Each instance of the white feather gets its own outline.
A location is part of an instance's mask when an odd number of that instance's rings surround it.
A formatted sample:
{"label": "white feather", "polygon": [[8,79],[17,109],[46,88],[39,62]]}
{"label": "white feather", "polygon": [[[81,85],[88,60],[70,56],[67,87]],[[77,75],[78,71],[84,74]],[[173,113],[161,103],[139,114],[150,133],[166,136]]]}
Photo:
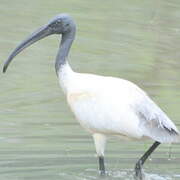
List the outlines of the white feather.
{"label": "white feather", "polygon": [[92,134],[117,135],[122,137],[126,137],[140,139],[146,137],[150,138],[156,141],[169,143],[174,142],[179,142],[180,140],[179,132],[174,124],[167,116],[146,94],[146,93],[134,84],[126,80],[118,78],[101,76],[90,74],[77,73],[73,72],[68,64],[65,64],[61,69],[59,75],[60,83],[67,97],[68,104],[70,105],[72,111],[81,125]]}

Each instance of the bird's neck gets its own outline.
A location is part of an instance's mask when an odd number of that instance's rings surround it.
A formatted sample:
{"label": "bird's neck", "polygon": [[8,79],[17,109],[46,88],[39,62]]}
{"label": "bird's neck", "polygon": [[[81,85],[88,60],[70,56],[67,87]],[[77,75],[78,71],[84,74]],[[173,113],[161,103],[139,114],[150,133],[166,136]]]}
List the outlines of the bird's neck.
{"label": "bird's neck", "polygon": [[67,59],[69,52],[70,49],[73,41],[75,37],[75,29],[72,29],[72,30],[63,34],[62,33],[62,38],[60,43],[60,47],[57,55],[55,65],[56,72],[58,75],[60,71],[64,64],[66,64]]}

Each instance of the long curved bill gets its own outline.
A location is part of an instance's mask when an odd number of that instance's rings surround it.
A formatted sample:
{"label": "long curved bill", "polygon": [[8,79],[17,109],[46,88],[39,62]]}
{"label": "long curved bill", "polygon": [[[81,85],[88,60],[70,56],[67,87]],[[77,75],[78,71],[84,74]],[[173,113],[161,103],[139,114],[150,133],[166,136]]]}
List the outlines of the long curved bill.
{"label": "long curved bill", "polygon": [[5,62],[3,68],[3,73],[5,73],[10,63],[17,54],[18,54],[24,49],[32,44],[45,37],[52,34],[52,33],[48,27],[48,25],[46,25],[42,27],[33,33],[26,39],[18,45],[10,55],[6,61]]}

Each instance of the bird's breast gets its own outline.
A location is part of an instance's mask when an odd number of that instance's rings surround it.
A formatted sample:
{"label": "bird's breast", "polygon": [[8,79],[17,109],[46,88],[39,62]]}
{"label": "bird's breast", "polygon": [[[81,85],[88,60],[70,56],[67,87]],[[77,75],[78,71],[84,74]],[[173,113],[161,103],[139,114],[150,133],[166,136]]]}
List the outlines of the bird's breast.
{"label": "bird's breast", "polygon": [[79,103],[78,102],[87,100],[95,98],[95,95],[93,93],[85,92],[78,92],[74,93],[71,93],[67,95],[67,99],[70,106],[71,106],[75,103]]}

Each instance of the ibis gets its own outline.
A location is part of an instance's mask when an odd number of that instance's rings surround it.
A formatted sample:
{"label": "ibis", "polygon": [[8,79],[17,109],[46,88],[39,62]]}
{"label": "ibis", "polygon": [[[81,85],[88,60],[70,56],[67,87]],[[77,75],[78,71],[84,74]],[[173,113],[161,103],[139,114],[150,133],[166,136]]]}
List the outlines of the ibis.
{"label": "ibis", "polygon": [[76,33],[76,24],[72,17],[67,14],[59,14],[53,18],[46,24],[33,33],[18,45],[6,60],[2,71],[5,73],[11,60],[24,49],[39,40],[53,34],[61,35],[61,39],[59,48],[55,62],[55,68],[58,79],[67,100],[67,102],[76,118],[82,127],[88,131],[93,137],[99,164],[99,170],[101,175],[106,175],[104,160],[104,154],[107,138],[109,136],[117,136],[123,139],[135,139],[140,140],[149,139],[153,140],[152,146],[140,158],[135,165],[135,175],[136,179],[142,180],[144,176],[142,169],[143,165],[151,153],[162,143],[180,143],[180,134],[176,126],[168,117],[150,98],[145,92],[136,85],[130,81],[114,77],[83,73],[74,72],[68,62],[68,55]]}

